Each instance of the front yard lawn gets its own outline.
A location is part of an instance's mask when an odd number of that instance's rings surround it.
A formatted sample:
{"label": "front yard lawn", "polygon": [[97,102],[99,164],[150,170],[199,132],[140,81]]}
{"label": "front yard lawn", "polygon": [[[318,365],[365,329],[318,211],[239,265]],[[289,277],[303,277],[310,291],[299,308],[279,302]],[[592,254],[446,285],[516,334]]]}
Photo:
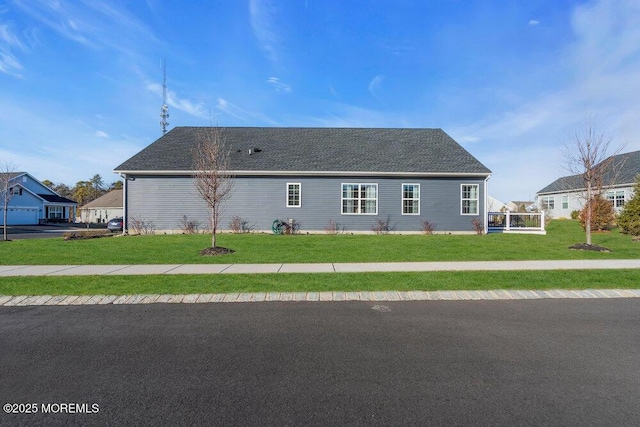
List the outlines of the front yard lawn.
{"label": "front yard lawn", "polygon": [[100,264],[146,264],[249,263],[321,263],[366,262],[455,261],[540,260],[569,259],[627,259],[640,257],[640,244],[615,230],[610,233],[593,235],[593,243],[610,248],[612,253],[568,250],[568,246],[584,241],[584,233],[577,221],[556,220],[550,223],[545,236],[535,235],[493,234],[480,236],[474,235],[317,235],[221,234],[218,238],[219,245],[235,250],[233,254],[209,257],[200,256],[198,251],[210,245],[210,235],[159,235],[115,237],[104,239],[65,241],[61,238],[24,240],[0,242],[0,265],[66,264],[71,265]]}

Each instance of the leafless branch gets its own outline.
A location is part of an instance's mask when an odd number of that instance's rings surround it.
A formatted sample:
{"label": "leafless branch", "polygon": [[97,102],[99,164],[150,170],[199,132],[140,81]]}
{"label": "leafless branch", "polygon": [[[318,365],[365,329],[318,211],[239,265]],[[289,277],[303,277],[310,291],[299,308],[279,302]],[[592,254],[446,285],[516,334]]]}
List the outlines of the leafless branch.
{"label": "leafless branch", "polygon": [[225,145],[224,137],[219,128],[213,127],[198,131],[196,149],[193,155],[195,164],[195,173],[194,178],[196,187],[200,195],[209,207],[209,211],[212,235],[212,247],[216,248],[216,237],[222,205],[230,197],[233,186],[233,176],[229,173],[230,163],[230,154]]}

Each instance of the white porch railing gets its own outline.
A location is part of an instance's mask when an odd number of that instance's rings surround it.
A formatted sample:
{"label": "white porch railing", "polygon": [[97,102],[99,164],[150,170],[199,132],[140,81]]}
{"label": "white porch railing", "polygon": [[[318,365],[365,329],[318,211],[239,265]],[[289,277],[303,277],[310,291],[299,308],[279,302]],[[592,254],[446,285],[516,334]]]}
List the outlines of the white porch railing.
{"label": "white porch railing", "polygon": [[516,233],[533,234],[546,234],[544,216],[544,212],[524,213],[500,212],[488,212],[488,232]]}

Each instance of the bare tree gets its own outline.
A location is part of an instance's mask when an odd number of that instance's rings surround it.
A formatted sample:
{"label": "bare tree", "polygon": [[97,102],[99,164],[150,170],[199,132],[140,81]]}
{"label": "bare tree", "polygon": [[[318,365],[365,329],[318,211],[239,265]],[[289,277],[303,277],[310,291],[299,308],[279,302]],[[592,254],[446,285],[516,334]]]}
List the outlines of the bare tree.
{"label": "bare tree", "polygon": [[216,239],[222,205],[230,197],[233,184],[233,176],[229,173],[230,159],[230,153],[226,148],[223,134],[217,126],[198,131],[196,148],[194,153],[195,169],[195,181],[196,187],[201,197],[208,204],[212,238],[212,248],[217,248]]}
{"label": "bare tree", "polygon": [[612,151],[611,146],[612,141],[610,137],[599,131],[593,119],[587,119],[583,131],[575,133],[571,141],[565,146],[564,159],[565,168],[572,174],[577,176],[584,185],[586,202],[584,215],[586,239],[587,246],[592,244],[591,235],[593,215],[591,200],[597,195],[601,195],[606,185],[611,185],[615,183],[616,170],[620,168],[621,164],[614,164],[614,156],[620,153],[622,146]]}
{"label": "bare tree", "polygon": [[12,163],[8,162],[3,162],[0,166],[0,196],[3,206],[3,240],[8,241],[7,232],[7,222],[8,206],[9,202],[13,196],[11,181],[16,170],[16,166]]}

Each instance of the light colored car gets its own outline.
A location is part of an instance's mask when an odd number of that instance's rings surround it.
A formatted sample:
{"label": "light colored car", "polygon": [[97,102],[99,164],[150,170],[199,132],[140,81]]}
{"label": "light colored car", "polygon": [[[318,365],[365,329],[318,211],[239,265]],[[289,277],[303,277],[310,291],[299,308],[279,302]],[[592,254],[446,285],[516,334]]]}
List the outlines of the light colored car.
{"label": "light colored car", "polygon": [[123,229],[123,218],[114,218],[110,220],[109,220],[107,224],[107,229],[111,231],[112,232],[122,231]]}

